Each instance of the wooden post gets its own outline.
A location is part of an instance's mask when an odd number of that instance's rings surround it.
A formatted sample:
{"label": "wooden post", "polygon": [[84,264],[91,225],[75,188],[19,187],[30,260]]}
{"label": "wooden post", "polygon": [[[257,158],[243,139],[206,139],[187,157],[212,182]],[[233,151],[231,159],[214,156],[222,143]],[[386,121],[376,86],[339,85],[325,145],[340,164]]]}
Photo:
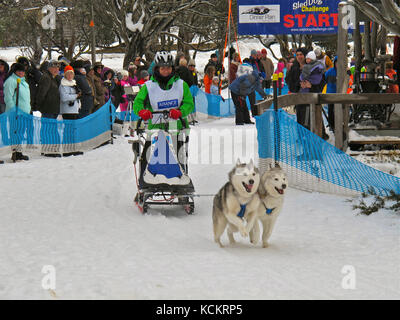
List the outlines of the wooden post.
{"label": "wooden post", "polygon": [[93,66],[96,62],[96,38],[95,33],[94,14],[94,7],[93,0],[91,2],[91,41],[91,48],[92,64]]}
{"label": "wooden post", "polygon": [[314,133],[316,133],[316,105],[314,104],[310,104],[309,108],[310,108],[309,112],[310,116],[310,131]]}
{"label": "wooden post", "polygon": [[[338,10],[338,39],[337,54],[338,58],[337,63],[337,93],[346,93],[348,84],[347,77],[347,49],[348,35],[347,24],[345,20],[346,14],[346,2],[340,2]],[[343,150],[344,149],[343,140],[343,108],[341,104],[335,104],[335,144],[336,148]]]}
{"label": "wooden post", "polygon": [[355,27],[353,35],[354,43],[354,52],[355,62],[354,83],[355,87],[356,85],[356,91],[353,93],[358,93],[360,79],[360,75],[362,60],[362,42],[360,28],[360,13],[359,8],[355,6]]}

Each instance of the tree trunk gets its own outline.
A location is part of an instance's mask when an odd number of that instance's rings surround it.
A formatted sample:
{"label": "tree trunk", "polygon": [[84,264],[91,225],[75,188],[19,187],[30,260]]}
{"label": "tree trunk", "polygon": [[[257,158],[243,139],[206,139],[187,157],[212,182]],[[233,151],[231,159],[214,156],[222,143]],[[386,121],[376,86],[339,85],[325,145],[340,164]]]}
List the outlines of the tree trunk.
{"label": "tree trunk", "polygon": [[123,67],[126,71],[128,69],[130,62],[134,61],[134,58],[138,56],[143,56],[146,45],[145,39],[142,37],[141,33],[135,33],[135,34],[127,45],[125,49],[125,55],[123,63]]}

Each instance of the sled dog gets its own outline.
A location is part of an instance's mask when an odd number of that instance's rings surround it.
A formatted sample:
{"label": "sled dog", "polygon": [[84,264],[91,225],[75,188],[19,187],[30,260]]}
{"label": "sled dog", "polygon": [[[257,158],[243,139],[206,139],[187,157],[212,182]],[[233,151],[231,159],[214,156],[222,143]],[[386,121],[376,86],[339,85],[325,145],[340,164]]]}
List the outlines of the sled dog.
{"label": "sled dog", "polygon": [[[270,237],[277,218],[279,215],[282,209],[284,198],[284,193],[288,186],[287,175],[277,164],[276,167],[270,169],[262,175],[258,191],[260,202],[256,217],[260,220],[263,228],[262,237],[262,244],[264,248],[268,248],[268,241]],[[250,240],[253,244],[257,244],[260,237],[260,231],[258,221],[257,221],[250,233]]]}
{"label": "sled dog", "polygon": [[256,222],[258,209],[260,205],[260,200],[257,194],[260,181],[260,175],[252,160],[247,164],[243,164],[238,160],[235,167],[229,174],[229,180],[219,191],[215,196],[213,202],[213,221],[214,241],[223,247],[220,238],[228,225],[227,233],[231,244],[235,243],[233,233],[239,231],[243,237],[247,237],[255,222]]}

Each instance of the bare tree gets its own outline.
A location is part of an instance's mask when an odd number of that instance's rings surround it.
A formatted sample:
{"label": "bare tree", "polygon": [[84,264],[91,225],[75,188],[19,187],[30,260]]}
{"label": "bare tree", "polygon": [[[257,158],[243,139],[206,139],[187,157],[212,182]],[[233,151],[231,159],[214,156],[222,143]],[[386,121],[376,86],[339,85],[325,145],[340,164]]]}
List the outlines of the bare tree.
{"label": "bare tree", "polygon": [[101,2],[101,6],[95,8],[96,16],[103,21],[111,21],[114,28],[125,44],[125,56],[123,65],[126,68],[135,56],[140,56],[145,55],[151,58],[154,54],[154,46],[159,43],[160,35],[178,36],[178,34],[169,33],[180,15],[186,15],[199,6],[203,5],[212,4],[208,0],[161,0],[157,1],[139,0],[106,0]]}
{"label": "bare tree", "polygon": [[375,21],[391,32],[400,35],[400,9],[394,0],[378,0],[374,1],[356,0],[352,0],[347,2],[353,5],[372,20]]}

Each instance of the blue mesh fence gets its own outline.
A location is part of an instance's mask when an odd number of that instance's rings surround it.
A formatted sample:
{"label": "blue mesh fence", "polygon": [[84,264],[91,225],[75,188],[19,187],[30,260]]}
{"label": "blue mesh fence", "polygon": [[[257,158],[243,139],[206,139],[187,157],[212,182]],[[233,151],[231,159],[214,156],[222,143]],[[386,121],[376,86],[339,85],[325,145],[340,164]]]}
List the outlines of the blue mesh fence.
{"label": "blue mesh fence", "polygon": [[[190,89],[195,102],[195,111],[212,116],[219,117],[235,117],[235,107],[232,99],[224,99],[220,96],[210,94],[206,93],[200,89],[196,86],[192,86]],[[283,86],[281,95],[288,94],[288,86]],[[256,91],[256,101],[264,100],[263,99],[260,94]],[[273,88],[269,89],[265,89],[266,94],[273,95]],[[250,104],[248,96],[246,100],[248,108],[250,109]]]}
{"label": "blue mesh fence", "polygon": [[122,121],[138,121],[140,119],[133,111],[127,112],[129,111],[125,111],[123,112],[116,112],[115,114],[117,119],[121,120]]}
{"label": "blue mesh fence", "polygon": [[79,151],[84,151],[89,150],[98,146],[110,139],[111,135],[111,125],[114,120],[115,114],[115,108],[110,101],[96,112],[82,119],[74,120],[67,120],[59,121],[54,119],[42,118],[33,116],[14,109],[0,115],[0,131],[1,135],[0,144],[0,149],[6,150],[16,146],[34,150],[34,146],[40,147],[41,152],[48,153],[53,153]]}
{"label": "blue mesh fence", "polygon": [[208,94],[203,91],[196,86],[192,86],[190,89],[195,103],[195,111],[212,116],[219,117],[231,117],[235,115],[235,108],[232,99],[227,99],[223,100],[221,96],[216,95]]}
{"label": "blue mesh fence", "polygon": [[367,192],[371,188],[381,195],[389,195],[391,190],[400,195],[400,179],[396,177],[377,170],[358,161],[322,139],[300,125],[282,109],[278,111],[268,110],[263,115],[256,118],[260,164],[261,170],[266,170],[268,165],[274,161],[280,163],[287,171],[292,184],[305,190],[335,193],[346,195]]}

